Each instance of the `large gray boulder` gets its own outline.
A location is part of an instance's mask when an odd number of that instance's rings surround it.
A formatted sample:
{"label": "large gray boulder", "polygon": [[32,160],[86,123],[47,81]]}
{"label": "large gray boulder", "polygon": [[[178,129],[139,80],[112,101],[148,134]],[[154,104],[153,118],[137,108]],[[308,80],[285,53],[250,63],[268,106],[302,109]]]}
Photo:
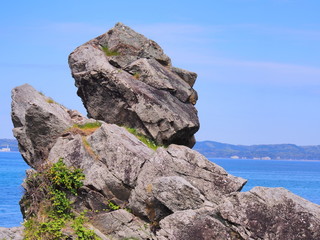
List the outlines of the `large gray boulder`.
{"label": "large gray boulder", "polygon": [[112,239],[147,239],[151,240],[155,238],[154,234],[150,231],[150,226],[142,220],[136,217],[132,214],[125,210],[121,209],[111,212],[97,214],[92,220],[93,225],[102,231],[101,232]]}
{"label": "large gray boulder", "polygon": [[80,96],[88,112],[87,116],[110,123],[136,128],[139,132],[155,141],[159,144],[168,145],[172,143],[181,144],[191,147],[195,144],[194,135],[199,128],[199,123],[196,110],[194,106],[197,100],[197,94],[192,86],[196,78],[196,74],[180,69],[171,67],[171,60],[163,52],[159,45],[119,22],[117,25],[106,33],[84,44],[73,51],[69,57],[69,64]]}
{"label": "large gray boulder", "polygon": [[219,219],[215,212],[214,208],[205,207],[200,209],[179,211],[174,213],[160,221],[160,229],[157,233],[157,240],[186,240],[184,239],[193,240],[242,240],[247,238],[240,238],[242,237],[224,222]]}
{"label": "large gray boulder", "polygon": [[36,168],[47,158],[50,149],[54,144],[56,140],[68,127],[72,126],[73,122],[66,108],[50,99],[34,89],[31,85],[26,84],[21,86],[17,87],[12,90],[12,114],[11,114],[14,127],[13,132],[19,143],[19,149],[24,159],[31,167]]}
{"label": "large gray boulder", "polygon": [[184,146],[174,145],[170,145],[167,149],[163,148],[159,148],[155,154],[144,164],[137,180],[137,184],[131,194],[129,201],[129,206],[135,214],[142,216],[146,216],[152,221],[158,221],[165,216],[179,210],[199,208],[207,204],[212,205],[217,205],[221,200],[223,196],[233,192],[240,191],[247,180],[230,175],[221,167],[209,161],[202,155]]}
{"label": "large gray boulder", "polygon": [[[160,147],[157,151],[151,149],[123,127],[83,117],[77,112],[68,109],[39,93],[29,85],[24,85],[13,90],[12,118],[15,122],[15,130],[20,129],[24,134],[17,134],[19,143],[27,155],[26,160],[35,169],[28,172],[24,185],[26,192],[20,204],[25,218],[38,213],[32,204],[32,182],[38,171],[47,164],[54,163],[63,158],[65,164],[69,166],[82,169],[86,177],[83,185],[79,190],[77,196],[72,197],[74,211],[80,213],[87,209],[90,213],[91,223],[96,232],[103,236],[111,236],[115,238],[134,237],[142,239],[157,239],[155,235],[159,228],[159,221],[176,212],[193,209],[216,206],[223,197],[230,193],[240,190],[246,181],[243,179],[231,176],[220,167],[210,162],[200,154],[185,146],[171,145],[167,148]],[[91,131],[82,129],[78,125],[88,123],[98,123]],[[120,211],[110,212],[110,201],[122,208]],[[131,214],[123,209],[128,207],[133,209]],[[38,144],[24,144],[29,142]],[[39,151],[45,152],[42,156]],[[33,163],[30,159],[36,159]],[[30,134],[31,128],[34,132]]]}
{"label": "large gray boulder", "polygon": [[272,188],[256,187],[248,192],[236,192],[224,197],[218,207],[204,207],[197,209],[191,209],[175,212],[161,220],[159,226],[160,230],[157,233],[157,240],[163,240],[167,239],[174,240],[210,240],[208,239],[243,240],[281,240],[285,239],[296,240],[315,240],[320,239],[320,206],[307,201],[282,188]]}
{"label": "large gray boulder", "polygon": [[243,239],[253,239],[276,240],[288,239],[293,240],[313,240],[320,239],[320,206],[312,203],[294,194],[283,188],[274,188],[256,187],[248,192],[238,193],[233,193],[224,198],[217,210],[217,214],[221,219],[229,224],[232,229],[239,233]]}

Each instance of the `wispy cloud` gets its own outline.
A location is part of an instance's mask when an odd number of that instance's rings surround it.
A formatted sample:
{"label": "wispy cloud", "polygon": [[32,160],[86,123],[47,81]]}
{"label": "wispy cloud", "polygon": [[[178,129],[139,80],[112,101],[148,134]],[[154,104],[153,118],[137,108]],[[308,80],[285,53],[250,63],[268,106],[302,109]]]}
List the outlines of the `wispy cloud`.
{"label": "wispy cloud", "polygon": [[[169,52],[169,54],[177,65],[188,66],[195,68],[190,70],[198,71],[199,76],[208,80],[234,82],[243,82],[253,84],[265,84],[293,86],[320,86],[320,67],[304,64],[303,61],[292,63],[289,61],[278,62],[277,57],[279,54],[278,49],[274,50],[275,61],[272,61],[272,54],[268,53],[268,61],[264,58],[263,51],[250,60],[250,54],[246,58],[225,52],[228,45],[224,44],[225,49],[220,49],[216,46],[218,41],[228,41],[228,44],[238,44],[236,38],[242,34],[249,33],[253,33],[260,36],[259,41],[267,35],[274,37],[281,44],[285,44],[293,39],[306,40],[300,42],[308,47],[309,42],[320,39],[320,30],[286,28],[277,26],[270,26],[255,24],[243,24],[221,25],[202,26],[190,24],[166,24],[152,24],[135,26],[137,30],[156,40],[164,43],[165,50]],[[212,77],[219,75],[219,78]],[[237,47],[242,48],[241,44]],[[318,44],[313,42],[311,44]]]}
{"label": "wispy cloud", "polygon": [[[316,67],[292,64],[275,62],[270,62],[248,61],[244,60],[222,59],[207,59],[206,63],[202,62],[207,66],[211,68],[210,69],[214,68],[218,70],[220,67],[220,71],[225,71],[228,75],[238,76],[238,79],[230,78],[230,81],[244,82],[248,82],[256,84],[260,84],[262,83],[266,84],[281,85],[302,85],[304,86],[309,85],[316,86],[320,86],[320,68]],[[228,68],[232,72],[228,74]]]}

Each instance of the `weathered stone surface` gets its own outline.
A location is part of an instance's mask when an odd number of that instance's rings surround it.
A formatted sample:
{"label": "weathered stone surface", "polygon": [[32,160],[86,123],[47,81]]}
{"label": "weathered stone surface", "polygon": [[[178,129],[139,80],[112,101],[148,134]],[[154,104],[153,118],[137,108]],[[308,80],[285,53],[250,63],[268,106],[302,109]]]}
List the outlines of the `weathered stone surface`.
{"label": "weathered stone surface", "polygon": [[140,58],[151,58],[155,59],[163,65],[166,66],[170,66],[171,62],[170,58],[166,55],[164,53],[160,46],[155,42],[147,38],[121,23],[117,23],[114,28],[113,28],[106,33],[100,36],[93,41],[98,41],[100,46],[108,47],[109,51],[120,53],[113,56],[108,56],[112,59],[112,63],[117,66],[123,67],[127,65]]}
{"label": "weathered stone surface", "polygon": [[[84,182],[84,186],[86,186],[90,189],[103,194],[107,199],[111,199],[115,197],[111,189],[121,191],[124,195],[128,195],[127,189],[122,185],[121,181],[114,177],[112,173],[108,170],[107,166],[97,159],[92,149],[86,148],[84,144],[85,138],[78,135],[72,136],[68,136],[68,138],[60,137],[53,147],[49,155],[48,160],[50,162],[55,162],[62,158],[67,165],[82,169],[86,177]],[[95,203],[90,203],[90,199],[86,200],[88,206],[98,205]],[[91,193],[93,192],[88,191],[82,190],[82,192]]]}
{"label": "weathered stone surface", "polygon": [[160,229],[157,233],[157,240],[164,240],[168,239],[173,240],[186,240],[184,239],[193,240],[237,240],[242,239],[239,234],[235,232],[230,228],[220,221],[214,213],[214,209],[210,208],[202,208],[197,210],[190,210],[180,211],[176,212],[160,221]]}
{"label": "weathered stone surface", "polygon": [[312,203],[282,188],[274,188],[256,187],[248,192],[238,193],[234,193],[224,199],[218,208],[218,215],[224,220],[230,224],[232,229],[236,231],[241,235],[243,239],[253,239],[276,240],[288,239],[297,240],[313,240],[320,239],[320,206]]}
{"label": "weathered stone surface", "polygon": [[[215,204],[218,204],[224,195],[240,190],[247,181],[243,179],[229,175],[224,169],[209,161],[203,156],[197,152],[183,146],[175,145],[170,145],[167,149],[159,148],[154,156],[144,164],[138,179],[136,188],[133,190],[129,200],[130,206],[135,213],[140,215],[159,220],[157,216],[154,216],[155,212],[160,212],[156,209],[166,207],[166,208],[179,209],[178,204],[173,208],[170,204],[178,201],[186,201],[180,205],[188,205],[188,197],[181,199],[177,189],[171,189],[168,187],[167,191],[172,192],[177,191],[177,194],[172,194],[171,197],[176,197],[179,199],[172,199],[171,202],[167,201],[163,201],[160,205],[153,192],[154,186],[154,181],[158,187],[157,180],[160,177],[179,176],[187,181],[203,195],[205,199]],[[165,211],[162,215],[170,214],[170,211]],[[191,205],[196,208],[196,203]],[[156,193],[159,197],[159,193],[155,190]],[[194,194],[197,192],[193,189]],[[168,207],[164,204],[169,204]],[[200,209],[201,205],[198,206]]]}
{"label": "weathered stone surface", "polygon": [[126,239],[130,238],[143,240],[154,239],[154,235],[150,230],[150,226],[146,223],[125,210],[121,209],[116,211],[98,214],[93,218],[92,222],[96,228],[97,228],[103,233],[107,236],[109,236],[113,239]]}
{"label": "weathered stone surface", "polygon": [[123,128],[110,124],[103,123],[102,126],[89,136],[72,135],[72,130],[64,137],[59,138],[51,150],[48,159],[51,162],[56,162],[59,158],[63,158],[65,163],[68,165],[83,169],[86,176],[84,185],[94,190],[103,194],[107,200],[115,198],[121,200],[127,200],[130,194],[131,189],[134,188],[137,177],[141,167],[147,159],[149,159],[154,152],[141,142],[133,135]]}
{"label": "weathered stone surface", "polygon": [[[161,144],[168,145],[172,143],[186,145],[191,147],[195,144],[194,134],[200,128],[196,110],[194,105],[197,99],[197,94],[186,81],[192,74],[181,74],[171,71],[171,65],[170,60],[156,43],[135,32],[122,24],[117,24],[113,29],[77,48],[69,57],[69,64],[78,90],[78,94],[82,99],[90,117],[108,122],[135,128],[141,133]],[[108,47],[107,54],[102,50]],[[182,79],[179,75],[188,76]]]}
{"label": "weathered stone surface", "polygon": [[161,177],[156,179],[152,184],[152,192],[155,198],[158,200],[173,212],[180,211],[178,210],[194,209],[198,208],[204,203],[205,199],[201,194],[199,190],[194,187],[187,181],[184,178],[176,176],[172,176],[168,177]]}
{"label": "weathered stone surface", "polygon": [[13,132],[19,143],[19,148],[22,155],[26,161],[30,166],[35,168],[41,164],[48,155],[50,149],[53,145],[60,134],[73,124],[66,108],[41,94],[29,85],[25,84],[12,90],[12,119],[14,126]]}
{"label": "weathered stone surface", "polygon": [[188,102],[190,97],[194,90],[185,82],[179,77],[168,69],[164,67],[158,62],[154,59],[147,59],[143,58],[137,60],[126,67],[124,70],[128,72],[134,76],[134,78],[147,84],[157,89],[162,90],[169,92],[183,102]]}
{"label": "weathered stone surface", "polygon": [[0,227],[0,239],[3,240],[22,240],[23,238],[23,232],[24,228],[23,227],[19,227],[7,228]]}
{"label": "weathered stone surface", "polygon": [[88,142],[102,163],[106,165],[111,173],[124,185],[130,188],[135,188],[137,178],[142,166],[155,152],[149,148],[132,134],[125,129],[112,124],[106,124],[104,123],[97,131],[87,138]]}
{"label": "weathered stone surface", "polygon": [[197,74],[193,72],[192,72],[182,69],[174,67],[172,67],[172,71],[175,73],[182,79],[187,83],[189,84],[189,86],[193,87],[194,84],[196,80],[197,76]]}

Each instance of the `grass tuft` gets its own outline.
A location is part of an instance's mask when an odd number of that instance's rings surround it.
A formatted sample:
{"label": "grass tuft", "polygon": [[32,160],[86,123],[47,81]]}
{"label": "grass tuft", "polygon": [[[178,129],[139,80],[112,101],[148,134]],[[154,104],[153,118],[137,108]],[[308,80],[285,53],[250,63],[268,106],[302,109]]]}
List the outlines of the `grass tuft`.
{"label": "grass tuft", "polygon": [[85,150],[93,157],[97,160],[101,159],[100,158],[98,154],[96,154],[96,153],[92,148],[88,141],[87,140],[85,136],[82,136],[82,140]]}
{"label": "grass tuft", "polygon": [[110,50],[107,46],[101,46],[101,47],[103,51],[106,55],[107,56],[118,56],[121,54],[119,52]]}
{"label": "grass tuft", "polygon": [[136,136],[139,140],[145,144],[150,148],[153,150],[155,150],[159,147],[161,146],[156,143],[156,142],[141,134],[134,128],[124,127],[128,130],[127,131]]}
{"label": "grass tuft", "polygon": [[83,136],[86,136],[90,135],[98,129],[102,124],[101,122],[97,121],[96,122],[92,122],[83,124],[75,124],[70,128],[65,131],[71,132],[75,134],[79,134]]}
{"label": "grass tuft", "polygon": [[47,103],[51,104],[55,103],[53,104],[57,103],[51,98],[47,98],[46,101]]}
{"label": "grass tuft", "polygon": [[75,127],[81,129],[95,129],[99,128],[102,124],[101,122],[97,121],[95,122],[91,122],[83,124],[76,124],[72,127]]}
{"label": "grass tuft", "polygon": [[137,72],[133,74],[133,77],[137,80],[139,80],[141,75],[139,75],[141,74]]}

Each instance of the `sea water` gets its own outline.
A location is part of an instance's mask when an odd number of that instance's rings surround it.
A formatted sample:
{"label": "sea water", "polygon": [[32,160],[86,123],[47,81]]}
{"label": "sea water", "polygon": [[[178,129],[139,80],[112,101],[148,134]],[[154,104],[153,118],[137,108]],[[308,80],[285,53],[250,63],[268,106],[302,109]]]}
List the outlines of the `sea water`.
{"label": "sea water", "polygon": [[[303,197],[316,204],[320,204],[320,161],[296,161],[274,160],[259,160],[237,159],[209,159],[226,169],[230,174],[248,179],[248,182],[245,186],[242,191],[247,191],[255,186],[278,187],[283,187],[288,189],[294,193]],[[23,194],[23,189],[21,185],[25,176],[25,170],[29,168],[22,158],[19,152],[0,152],[0,227],[8,227],[19,226],[23,220],[20,212],[19,201]]]}
{"label": "sea water", "polygon": [[12,227],[20,225],[22,221],[22,215],[20,211],[19,202],[23,194],[23,189],[21,185],[25,176],[25,170],[29,167],[22,158],[19,152],[0,152],[0,227]]}
{"label": "sea water", "polygon": [[247,191],[256,186],[275,187],[283,187],[296,194],[316,204],[320,204],[320,161],[271,160],[261,160],[239,159],[209,159],[213,162],[223,167],[229,173],[235,176],[244,178],[248,180],[242,191]]}

